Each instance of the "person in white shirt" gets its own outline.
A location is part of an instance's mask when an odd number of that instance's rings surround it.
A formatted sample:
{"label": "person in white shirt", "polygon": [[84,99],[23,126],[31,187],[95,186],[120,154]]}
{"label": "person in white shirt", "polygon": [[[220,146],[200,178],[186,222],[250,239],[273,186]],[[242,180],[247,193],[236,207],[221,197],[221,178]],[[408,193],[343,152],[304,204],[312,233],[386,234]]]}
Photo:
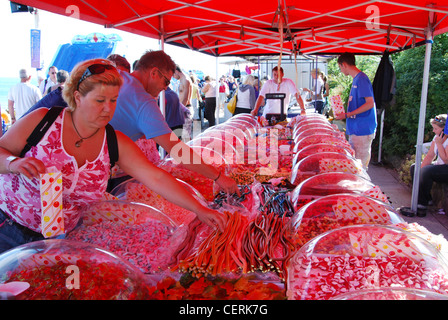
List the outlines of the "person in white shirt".
{"label": "person in white shirt", "polygon": [[25,112],[35,104],[42,98],[42,94],[36,86],[30,84],[31,76],[26,69],[21,69],[19,73],[21,80],[21,82],[10,88],[8,95],[8,108],[11,119],[11,123],[14,124],[16,120],[21,117]]}
{"label": "person in white shirt", "polygon": [[202,89],[203,94],[204,92],[205,98],[205,104],[204,117],[208,120],[209,126],[210,127],[214,126],[216,122],[215,114],[216,108],[216,82],[212,80],[213,79],[209,76],[205,76],[204,79],[205,83]]}
{"label": "person in white shirt", "polygon": [[57,67],[53,66],[49,68],[49,72],[48,77],[41,82],[39,86],[39,89],[43,97],[47,92],[50,87],[57,85],[57,74],[58,70]]}
{"label": "person in white shirt", "polygon": [[[418,193],[417,215],[420,217],[425,217],[427,207],[432,203],[432,195],[431,193],[434,182],[443,183],[448,183],[448,136],[443,132],[447,121],[447,114],[440,114],[430,119],[430,122],[434,136],[428,151],[421,163],[421,168]],[[413,212],[404,211],[400,211],[403,215],[411,217],[415,215]],[[410,168],[411,177],[414,178],[415,164],[412,164]]]}
{"label": "person in white shirt", "polygon": [[264,103],[266,101],[263,112],[263,116],[266,117],[267,114],[281,114],[281,100],[274,99],[270,99],[266,100],[265,98],[267,93],[285,93],[285,97],[283,107],[285,116],[287,113],[287,109],[289,105],[291,95],[295,95],[296,99],[299,104],[303,115],[305,112],[305,107],[302,99],[300,93],[295,84],[292,80],[287,78],[283,78],[284,74],[282,66],[279,73],[277,65],[272,70],[272,79],[267,81],[262,87],[256,102],[254,108],[251,112],[252,116],[257,116],[259,109]]}
{"label": "person in white shirt", "polygon": [[255,90],[253,86],[255,79],[253,75],[247,75],[244,80],[242,85],[239,86],[235,94],[237,95],[237,102],[235,110],[233,116],[241,113],[250,113],[254,107],[256,99],[255,94],[256,96]]}
{"label": "person in white shirt", "polygon": [[311,99],[313,102],[315,109],[317,113],[321,114],[323,113],[324,105],[324,96],[323,98],[324,83],[320,69],[316,68],[318,69],[312,69],[311,71],[311,75],[314,81],[313,80],[313,85],[312,89],[305,88],[302,90],[309,92],[311,95]]}

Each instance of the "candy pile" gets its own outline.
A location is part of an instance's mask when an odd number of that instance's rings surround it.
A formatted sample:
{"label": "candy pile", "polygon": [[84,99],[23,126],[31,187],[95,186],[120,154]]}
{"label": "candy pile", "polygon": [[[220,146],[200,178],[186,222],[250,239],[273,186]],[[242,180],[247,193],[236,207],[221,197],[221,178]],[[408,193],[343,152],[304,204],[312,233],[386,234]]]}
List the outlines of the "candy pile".
{"label": "candy pile", "polygon": [[153,286],[149,286],[150,299],[159,300],[284,300],[286,296],[282,285],[276,283],[260,281],[252,276],[241,276],[236,278],[222,277],[202,277],[198,279],[190,276],[190,274],[184,274],[181,279],[177,280],[169,276],[162,279]]}
{"label": "candy pile", "polygon": [[174,222],[178,224],[187,223],[191,221],[196,215],[192,212],[188,210],[178,206],[167,200],[158,194],[151,190],[141,183],[129,181],[124,187],[126,196],[126,201],[142,203],[150,206],[156,208],[169,216]]}
{"label": "candy pile", "polygon": [[[213,201],[214,195],[213,191],[214,185],[214,181],[185,168],[180,165],[177,165],[172,162],[162,162],[159,167],[172,174],[174,177],[183,181],[190,185],[198,191],[208,201]],[[221,170],[223,168],[217,168]]]}
{"label": "candy pile", "polygon": [[272,271],[276,273],[282,281],[285,281],[287,276],[287,267],[289,260],[295,249],[292,243],[288,239],[285,234],[286,226],[286,220],[274,213],[267,214],[261,213],[249,223],[244,233],[241,243],[241,249],[243,258],[242,263],[242,269],[243,273],[259,271],[264,272]]}
{"label": "candy pile", "polygon": [[287,263],[293,251],[293,247],[285,236],[285,220],[273,213],[269,214],[260,213],[254,218],[249,218],[237,212],[232,213],[225,211],[228,219],[228,223],[224,232],[213,230],[211,234],[200,243],[197,249],[184,259],[179,261],[178,265],[171,269],[186,273],[190,273],[195,277],[232,272],[242,272],[243,274],[257,271],[266,272],[275,272],[284,281],[286,277],[286,271]]}
{"label": "candy pile", "polygon": [[154,220],[147,220],[145,223],[139,224],[119,225],[111,221],[106,221],[101,223],[90,225],[82,225],[71,232],[66,238],[72,240],[86,242],[103,248],[118,255],[140,269],[144,273],[156,272],[161,268],[165,268],[171,259],[173,253],[169,249],[169,242],[173,232],[171,227]]}
{"label": "candy pile", "polygon": [[372,288],[402,287],[422,289],[430,289],[439,293],[448,294],[448,278],[446,273],[427,267],[424,260],[417,262],[406,257],[388,256],[377,258],[358,256],[318,256],[314,255],[310,258],[302,257],[292,263],[295,265],[294,274],[290,274],[291,278],[290,286],[288,290],[288,298],[296,300],[325,300],[347,292]]}
{"label": "candy pile", "polygon": [[30,288],[15,298],[18,300],[141,300],[149,298],[146,283],[129,281],[129,274],[124,270],[108,262],[100,262],[96,263],[90,260],[78,259],[76,265],[80,274],[78,288],[72,288],[66,285],[71,272],[67,272],[67,270],[73,270],[73,263],[65,263],[61,261],[52,265],[42,265],[15,271],[10,274],[8,281],[25,281],[30,284]]}
{"label": "candy pile", "polygon": [[325,216],[318,219],[303,219],[300,224],[299,229],[290,235],[291,237],[290,241],[292,242],[297,249],[301,248],[307,242],[319,235],[325,232],[339,228],[344,226],[355,225],[360,224],[361,220],[356,218],[350,219],[337,219],[327,216]]}
{"label": "candy pile", "polygon": [[217,229],[213,230],[211,234],[205,239],[201,243],[195,252],[180,262],[174,269],[178,269],[181,272],[190,272],[193,276],[212,275],[229,272],[235,272],[244,265],[245,260],[242,256],[241,245],[241,239],[248,222],[247,218],[241,214],[235,213],[225,212],[228,221],[225,229],[222,233]]}

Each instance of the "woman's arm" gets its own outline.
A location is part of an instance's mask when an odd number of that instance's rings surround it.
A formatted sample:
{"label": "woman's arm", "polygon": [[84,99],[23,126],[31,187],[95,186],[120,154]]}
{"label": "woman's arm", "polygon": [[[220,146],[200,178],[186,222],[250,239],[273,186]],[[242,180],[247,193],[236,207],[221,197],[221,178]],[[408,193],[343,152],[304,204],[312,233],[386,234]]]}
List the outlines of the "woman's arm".
{"label": "woman's arm", "polygon": [[444,149],[443,144],[447,139],[448,137],[441,132],[441,134],[434,139],[435,144],[437,144],[438,152],[438,157],[445,163],[443,164],[448,164],[448,146],[445,148]]}
{"label": "woman's arm", "polygon": [[206,83],[202,89],[202,92],[205,94],[209,89],[210,88],[210,84],[208,82],[207,85]]}
{"label": "woman's arm", "polygon": [[48,111],[45,107],[32,112],[19,120],[12,126],[8,130],[0,139],[0,174],[18,173],[23,174],[29,178],[38,177],[40,173],[45,173],[45,167],[42,161],[39,160],[32,157],[22,158],[17,159],[9,163],[10,162],[5,160],[10,156],[15,156],[19,157],[21,152],[26,144],[26,140]]}
{"label": "woman's arm", "polygon": [[[200,174],[215,181],[226,193],[235,193],[239,194],[239,190],[235,181],[219,171],[214,167],[204,162],[201,157],[191,148],[183,142],[179,140],[174,133],[161,135],[153,138],[153,140],[168,152],[177,162],[182,164],[187,169]],[[223,159],[219,158],[218,161]]]}
{"label": "woman's arm", "polygon": [[322,96],[324,97],[328,97],[329,95],[330,87],[329,89],[329,84],[327,83],[325,83],[325,91],[326,91],[324,95]]}
{"label": "woman's arm", "polygon": [[225,216],[214,210],[208,208],[203,205],[186,190],[182,184],[177,181],[174,177],[167,172],[157,167],[150,162],[132,140],[117,130],[117,136],[119,152],[119,159],[117,163],[123,171],[132,176],[141,182],[146,186],[167,200],[179,206],[195,213],[201,221],[213,227],[217,226],[223,231],[226,221]]}
{"label": "woman's arm", "polygon": [[421,167],[423,167],[430,164],[434,161],[435,157],[436,157],[434,149],[435,145],[435,141],[432,141],[428,152],[427,153],[424,157],[423,161],[422,159]]}

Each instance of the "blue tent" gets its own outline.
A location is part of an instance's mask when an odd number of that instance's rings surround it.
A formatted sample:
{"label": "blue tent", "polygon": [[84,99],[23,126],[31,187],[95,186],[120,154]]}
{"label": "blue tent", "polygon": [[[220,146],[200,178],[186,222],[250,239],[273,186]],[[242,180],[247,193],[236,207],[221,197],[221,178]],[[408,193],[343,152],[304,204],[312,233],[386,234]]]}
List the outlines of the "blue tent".
{"label": "blue tent", "polygon": [[115,42],[99,42],[95,43],[84,43],[64,44],[59,47],[52,62],[49,66],[56,66],[60,70],[65,70],[69,72],[73,69],[76,64],[82,61],[97,58],[105,58],[115,51],[117,43]]}

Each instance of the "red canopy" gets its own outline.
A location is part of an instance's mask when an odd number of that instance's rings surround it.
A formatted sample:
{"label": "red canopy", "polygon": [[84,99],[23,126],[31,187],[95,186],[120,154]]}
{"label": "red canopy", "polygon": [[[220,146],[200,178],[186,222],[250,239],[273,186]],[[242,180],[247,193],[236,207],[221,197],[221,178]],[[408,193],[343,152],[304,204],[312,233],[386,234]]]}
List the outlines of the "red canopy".
{"label": "red canopy", "polygon": [[103,25],[107,28],[114,28],[145,36],[162,40],[169,44],[178,45],[210,54],[221,56],[277,55],[281,52],[286,55],[295,54],[336,54],[348,51],[358,54],[381,54],[387,49],[392,53],[425,43],[425,28],[431,29],[435,35],[448,31],[448,0],[432,0],[430,5],[428,0],[388,0],[360,2],[356,0],[321,1],[265,0],[261,1],[213,0],[36,0],[18,0],[21,4]]}

